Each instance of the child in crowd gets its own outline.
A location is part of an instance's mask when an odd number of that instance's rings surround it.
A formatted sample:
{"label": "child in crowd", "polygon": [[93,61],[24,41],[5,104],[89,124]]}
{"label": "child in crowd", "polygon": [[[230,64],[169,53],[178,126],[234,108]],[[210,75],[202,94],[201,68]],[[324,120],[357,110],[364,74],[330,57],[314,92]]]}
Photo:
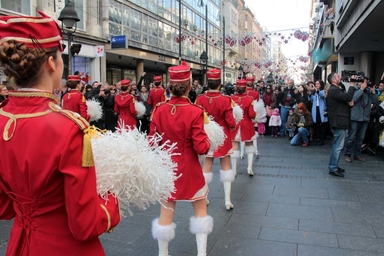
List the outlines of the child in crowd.
{"label": "child in crowd", "polygon": [[296,132],[297,124],[299,120],[299,119],[298,115],[293,111],[295,110],[291,108],[289,111],[289,115],[287,119],[286,130],[288,131],[289,139],[290,141],[293,138]]}
{"label": "child in crowd", "polygon": [[265,132],[265,124],[267,121],[267,116],[266,116],[267,114],[265,110],[262,115],[258,121],[257,124],[257,131],[259,135],[264,136]]}
{"label": "child in crowd", "polygon": [[277,108],[276,107],[273,111],[269,121],[269,125],[271,130],[271,137],[278,137],[279,128],[281,125],[281,119],[279,113],[279,109]]}

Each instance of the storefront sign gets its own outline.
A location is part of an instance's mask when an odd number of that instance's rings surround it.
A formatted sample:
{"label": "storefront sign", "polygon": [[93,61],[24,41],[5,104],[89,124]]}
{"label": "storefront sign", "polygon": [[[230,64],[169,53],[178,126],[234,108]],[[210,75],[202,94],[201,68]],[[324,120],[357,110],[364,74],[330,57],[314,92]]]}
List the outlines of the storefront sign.
{"label": "storefront sign", "polygon": [[112,36],[111,39],[111,49],[122,48],[126,48],[128,47],[127,42],[126,35],[120,35],[118,36]]}

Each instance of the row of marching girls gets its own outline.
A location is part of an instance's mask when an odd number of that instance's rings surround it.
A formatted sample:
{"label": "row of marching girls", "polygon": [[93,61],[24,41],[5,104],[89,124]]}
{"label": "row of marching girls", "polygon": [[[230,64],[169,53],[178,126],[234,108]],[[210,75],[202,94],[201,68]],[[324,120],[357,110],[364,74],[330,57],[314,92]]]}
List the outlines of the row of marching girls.
{"label": "row of marching girls", "polygon": [[[221,69],[213,69],[208,71],[208,91],[198,97],[195,103],[202,106],[210,117],[222,127],[226,136],[224,143],[213,152],[209,152],[203,164],[203,170],[207,185],[212,181],[212,175],[211,171],[214,158],[220,158],[220,163],[221,167],[220,174],[220,179],[223,183],[226,209],[229,210],[234,207],[230,199],[231,189],[231,184],[235,179],[237,167],[237,160],[240,156],[239,145],[242,141],[246,143],[246,150],[248,158],[248,165],[247,172],[253,176],[252,163],[255,150],[253,145],[253,141],[256,136],[251,118],[255,118],[256,114],[253,108],[253,98],[246,93],[246,80],[237,80],[237,93],[229,97],[220,93],[221,79]],[[240,118],[235,118],[237,115],[234,110],[234,104],[237,104],[242,111]]]}
{"label": "row of marching girls", "polygon": [[[146,113],[146,109],[143,103],[136,101],[134,96],[129,93],[131,87],[130,80],[125,79],[120,81],[121,87],[121,93],[120,93],[114,97],[114,112],[118,117],[117,129],[126,128],[133,130],[137,125],[137,117],[141,117]],[[102,108],[99,102],[94,100],[90,100],[86,101],[85,97],[80,93],[81,79],[79,75],[69,75],[67,81],[67,86],[71,90],[64,95],[62,102],[63,109],[70,110],[78,114],[88,121],[96,121],[102,117]],[[161,86],[161,76],[155,76],[154,79],[156,87],[151,90],[151,94],[149,96],[148,102],[151,108],[160,102],[165,101],[165,91]]]}

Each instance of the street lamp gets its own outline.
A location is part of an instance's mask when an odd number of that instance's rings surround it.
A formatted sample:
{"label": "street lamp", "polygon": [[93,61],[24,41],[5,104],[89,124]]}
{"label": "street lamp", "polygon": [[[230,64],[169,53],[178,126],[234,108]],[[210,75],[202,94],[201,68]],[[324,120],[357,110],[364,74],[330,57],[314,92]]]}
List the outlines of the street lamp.
{"label": "street lamp", "polygon": [[205,69],[203,66],[203,70],[205,70],[205,79],[204,83],[207,84],[208,78],[207,78],[208,62],[208,56],[206,52],[207,51],[203,51],[201,55],[200,54],[200,59],[201,63],[205,64]]}
{"label": "street lamp", "polygon": [[278,76],[276,74],[275,79],[275,83],[277,86],[278,82]]}
{"label": "street lamp", "polygon": [[80,20],[77,13],[75,9],[74,3],[72,1],[68,1],[64,8],[60,13],[58,20],[62,22],[62,28],[63,34],[67,35],[68,45],[68,75],[72,75],[72,56],[71,49],[72,37],[75,32],[76,32],[77,28],[77,24]]}

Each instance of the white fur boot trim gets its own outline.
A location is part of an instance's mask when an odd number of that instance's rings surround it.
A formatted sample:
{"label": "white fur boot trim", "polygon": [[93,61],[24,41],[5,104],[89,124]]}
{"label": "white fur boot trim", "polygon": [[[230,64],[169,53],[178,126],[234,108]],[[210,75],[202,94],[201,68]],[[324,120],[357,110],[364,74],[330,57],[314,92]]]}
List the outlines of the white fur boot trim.
{"label": "white fur boot trim", "polygon": [[252,146],[246,146],[245,148],[245,152],[247,155],[251,153],[254,154],[255,152],[255,148],[252,144]]}
{"label": "white fur boot trim", "polygon": [[211,172],[209,172],[205,173],[204,171],[203,176],[204,174],[205,181],[207,185],[212,182],[213,177],[213,173]]}
{"label": "white fur boot trim", "polygon": [[174,223],[164,226],[158,224],[158,218],[157,218],[152,221],[152,235],[154,239],[168,241],[172,240],[175,236],[175,232],[176,224]]}
{"label": "white fur boot trim", "polygon": [[198,234],[196,234],[197,252],[197,256],[205,256],[207,255],[206,251],[207,245],[207,238],[208,234],[200,233]]}
{"label": "white fur boot trim", "polygon": [[254,175],[253,170],[253,161],[254,153],[252,152],[253,153],[249,153],[247,154],[248,164],[247,171],[250,176],[253,176]]}
{"label": "white fur boot trim", "polygon": [[237,150],[233,151],[233,153],[229,156],[232,158],[236,158],[234,159],[240,158],[240,154],[239,150]]}
{"label": "white fur boot trim", "polygon": [[204,217],[198,217],[192,216],[190,219],[190,232],[193,234],[198,234],[202,233],[207,234],[211,233],[213,229],[213,218],[210,216],[208,215]]}
{"label": "white fur boot trim", "polygon": [[152,234],[153,238],[158,240],[159,254],[159,256],[168,256],[168,247],[169,241],[173,239],[175,236],[175,232],[176,224],[174,223],[164,226],[158,224],[158,218],[157,218],[152,221]]}
{"label": "white fur boot trim", "polygon": [[231,183],[233,182],[229,181],[223,181],[224,190],[225,200],[225,206],[227,210],[229,210],[233,208],[234,207],[232,203],[231,202],[230,198],[231,190]]}
{"label": "white fur boot trim", "polygon": [[198,256],[206,256],[207,238],[208,234],[212,232],[213,228],[213,218],[208,215],[204,217],[196,217],[194,216],[190,218],[190,231],[191,233],[196,235],[196,240],[197,246]]}
{"label": "white fur boot trim", "polygon": [[245,142],[240,142],[240,158],[243,159],[244,159],[244,152]]}
{"label": "white fur boot trim", "polygon": [[226,181],[233,182],[235,178],[235,172],[233,170],[229,170],[223,171],[225,170],[220,170],[220,181],[222,182]]}

